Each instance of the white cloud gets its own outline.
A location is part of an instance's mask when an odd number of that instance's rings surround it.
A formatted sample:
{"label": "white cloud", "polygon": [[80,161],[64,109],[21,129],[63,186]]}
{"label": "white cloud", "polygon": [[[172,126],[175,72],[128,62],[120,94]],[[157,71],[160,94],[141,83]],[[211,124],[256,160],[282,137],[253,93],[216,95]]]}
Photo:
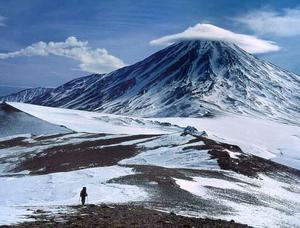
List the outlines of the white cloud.
{"label": "white cloud", "polygon": [[97,73],[105,73],[119,68],[125,66],[124,62],[118,58],[114,56],[109,54],[106,49],[102,49],[98,48],[93,50],[88,45],[88,41],[80,41],[73,37],[69,37],[63,42],[51,42],[47,43],[42,41],[31,45],[18,51],[5,53],[0,53],[0,59],[4,59],[17,57],[22,56],[44,56],[53,55],[60,56],[73,59],[79,61],[81,70],[88,72]]}
{"label": "white cloud", "polygon": [[284,9],[280,12],[268,10],[262,10],[251,12],[246,15],[242,15],[241,17],[235,18],[235,20],[244,24],[254,31],[258,34],[268,34],[285,37],[292,36],[300,35],[300,9]]}
{"label": "white cloud", "polygon": [[209,24],[196,24],[195,26],[187,28],[186,30],[180,33],[164,36],[160,38],[151,41],[150,44],[155,45],[169,45],[175,42],[186,40],[214,40],[230,42],[234,43],[246,51],[252,53],[264,53],[268,52],[277,51],[281,48],[274,43],[274,42],[257,38],[257,37],[249,35],[235,33],[213,25]]}
{"label": "white cloud", "polygon": [[6,21],[6,17],[0,15],[0,28],[2,26],[6,26],[5,21]]}

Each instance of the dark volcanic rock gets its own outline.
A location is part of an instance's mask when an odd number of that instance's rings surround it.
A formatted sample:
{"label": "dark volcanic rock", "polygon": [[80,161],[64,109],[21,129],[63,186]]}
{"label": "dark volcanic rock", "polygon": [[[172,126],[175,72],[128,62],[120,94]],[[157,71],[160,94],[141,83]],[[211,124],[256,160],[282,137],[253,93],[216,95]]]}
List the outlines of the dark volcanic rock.
{"label": "dark volcanic rock", "polygon": [[32,228],[43,227],[85,227],[83,228],[92,227],[130,227],[167,228],[178,227],[213,228],[245,228],[250,226],[237,223],[233,221],[216,220],[205,218],[201,218],[187,217],[176,215],[173,213],[166,213],[135,205],[105,205],[96,206],[94,205],[90,206],[88,205],[84,207],[72,207],[78,211],[73,214],[66,214],[62,215],[58,218],[45,216],[43,213],[34,217],[38,220],[34,222],[27,222],[14,226],[5,226],[8,227]]}

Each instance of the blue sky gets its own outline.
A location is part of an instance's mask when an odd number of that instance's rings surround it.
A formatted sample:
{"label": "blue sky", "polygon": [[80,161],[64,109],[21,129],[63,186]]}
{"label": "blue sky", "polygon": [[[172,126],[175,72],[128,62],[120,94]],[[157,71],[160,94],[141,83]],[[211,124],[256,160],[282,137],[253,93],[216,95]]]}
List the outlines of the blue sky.
{"label": "blue sky", "polygon": [[149,1],[137,0],[106,0],[85,1],[73,0],[64,1],[58,0],[39,1],[31,0],[26,1],[8,0],[0,0],[0,94],[9,91],[14,91],[24,87],[46,86],[55,87],[73,78],[90,74],[94,70],[106,72],[140,60],[160,49],[163,45],[150,45],[149,42],[169,35],[181,33],[189,27],[205,23],[230,32],[251,36],[255,36],[259,39],[274,42],[275,47],[281,47],[276,51],[268,51],[256,55],[294,72],[300,74],[300,4],[298,0],[273,1],[261,0],[242,1],[238,0],[212,0],[208,1],[194,0],[153,0]]}

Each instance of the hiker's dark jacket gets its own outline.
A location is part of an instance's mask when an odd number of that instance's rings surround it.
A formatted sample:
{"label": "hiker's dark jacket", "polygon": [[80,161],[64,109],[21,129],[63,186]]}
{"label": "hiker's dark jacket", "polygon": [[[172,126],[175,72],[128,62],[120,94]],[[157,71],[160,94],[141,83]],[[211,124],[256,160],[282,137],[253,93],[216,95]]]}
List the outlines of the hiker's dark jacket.
{"label": "hiker's dark jacket", "polygon": [[86,191],[82,190],[81,189],[80,196],[81,198],[85,198],[87,195]]}

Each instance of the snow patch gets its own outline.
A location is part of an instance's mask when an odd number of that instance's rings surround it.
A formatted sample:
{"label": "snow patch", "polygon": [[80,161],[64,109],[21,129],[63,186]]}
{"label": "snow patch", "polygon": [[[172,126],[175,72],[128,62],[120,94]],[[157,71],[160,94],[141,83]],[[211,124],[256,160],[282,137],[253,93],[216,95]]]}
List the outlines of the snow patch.
{"label": "snow patch", "polygon": [[[237,221],[257,227],[297,227],[300,223],[300,213],[294,211],[299,211],[300,207],[300,188],[277,180],[261,174],[258,178],[251,178],[231,173],[232,176],[241,180],[241,182],[234,182],[226,180],[214,178],[194,177],[192,181],[174,178],[176,182],[180,187],[182,189],[205,199],[213,200],[232,208],[232,212],[227,215],[218,215],[213,217],[217,218],[229,220],[233,219]],[[252,195],[264,201],[264,205],[257,205],[255,202],[249,203],[235,201],[232,199],[226,197],[231,195],[227,192],[223,198],[221,193],[216,194],[213,189],[215,188],[222,189],[235,190],[239,192]]]}
{"label": "snow patch", "polygon": [[[81,170],[37,176],[7,177],[0,177],[0,212],[1,224],[8,224],[21,221],[19,216],[27,214],[23,207],[49,206],[62,205],[70,205],[79,204],[79,193],[82,187],[86,185],[89,196],[88,203],[116,203],[132,201],[139,201],[147,199],[147,193],[138,187],[129,185],[113,184],[107,183],[108,180],[119,177],[129,175],[134,173],[132,169],[118,166],[107,167],[93,168]],[[7,210],[11,211],[8,216]]]}
{"label": "snow patch", "polygon": [[[211,159],[209,154],[207,150],[198,151],[200,150],[191,149],[183,150],[186,145],[185,144],[196,137],[189,135],[184,136],[178,133],[164,135],[156,139],[152,140],[148,142],[140,143],[139,146],[145,149],[145,151],[131,158],[125,159],[119,162],[119,164],[127,164],[152,165],[171,168],[184,168],[203,169],[207,168],[212,169],[219,169],[219,165],[215,159]],[[187,145],[203,145],[203,141],[192,143]]]}
{"label": "snow patch", "polygon": [[167,122],[183,127],[190,125],[202,130],[206,131],[210,138],[239,146],[244,152],[275,161],[282,164],[298,169],[300,169],[300,127],[286,124],[282,124],[277,122],[250,117],[240,116],[232,114],[225,116],[219,116],[215,118],[186,118],[182,117],[166,118],[152,118],[153,120]]}

